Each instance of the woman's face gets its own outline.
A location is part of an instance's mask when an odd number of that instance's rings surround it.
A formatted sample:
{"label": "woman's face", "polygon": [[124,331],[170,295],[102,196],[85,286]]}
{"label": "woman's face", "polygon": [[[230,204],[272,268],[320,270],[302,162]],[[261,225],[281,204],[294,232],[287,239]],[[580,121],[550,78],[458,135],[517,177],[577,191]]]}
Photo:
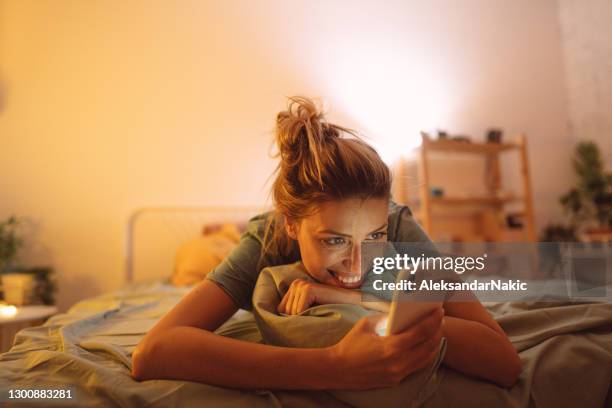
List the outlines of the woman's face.
{"label": "woman's face", "polygon": [[361,269],[361,242],[386,242],[389,203],[387,199],[372,198],[368,199],[352,198],[347,200],[327,202],[319,206],[316,213],[297,222],[286,221],[286,229],[290,237],[297,240],[299,245],[302,261],[307,271],[315,280],[328,285],[352,289],[360,287],[364,280]]}

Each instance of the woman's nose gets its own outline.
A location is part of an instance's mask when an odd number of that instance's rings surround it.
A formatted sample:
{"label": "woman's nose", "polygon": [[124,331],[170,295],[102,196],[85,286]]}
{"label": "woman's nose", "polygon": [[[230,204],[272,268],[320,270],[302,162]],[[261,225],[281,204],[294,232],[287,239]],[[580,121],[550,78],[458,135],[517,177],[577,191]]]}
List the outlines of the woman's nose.
{"label": "woman's nose", "polygon": [[354,243],[350,248],[350,252],[345,260],[345,266],[351,274],[360,275],[361,273],[361,243]]}

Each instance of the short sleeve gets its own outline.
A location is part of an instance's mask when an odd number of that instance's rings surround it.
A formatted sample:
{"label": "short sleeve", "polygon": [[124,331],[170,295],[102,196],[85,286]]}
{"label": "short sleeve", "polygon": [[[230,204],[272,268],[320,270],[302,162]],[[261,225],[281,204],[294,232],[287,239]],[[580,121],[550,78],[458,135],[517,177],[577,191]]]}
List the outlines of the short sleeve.
{"label": "short sleeve", "polygon": [[261,241],[257,234],[257,221],[251,220],[246,232],[242,235],[237,246],[227,255],[223,261],[206,276],[206,279],[213,281],[225,291],[233,300],[238,307],[251,310],[252,301],[251,303],[252,295],[259,272],[258,267],[261,251]]}
{"label": "short sleeve", "polygon": [[[409,255],[414,256],[421,254],[426,254],[429,256],[435,256],[438,252],[437,248],[430,238],[416,221],[409,207],[395,205],[393,212],[393,220],[390,219],[390,225],[395,229],[389,231],[389,236],[388,241],[396,243],[395,247],[398,252],[403,253],[408,252]],[[411,245],[401,245],[401,243],[411,243]]]}
{"label": "short sleeve", "polygon": [[389,232],[389,241],[398,242],[419,242],[426,243],[431,242],[431,240],[414,218],[410,209],[406,206],[395,206],[393,213],[393,219],[390,219],[390,226],[394,229]]}
{"label": "short sleeve", "polygon": [[[395,225],[397,229],[394,234],[394,238],[389,241],[400,243],[415,243],[416,245],[395,246],[399,253],[403,253],[409,250],[409,255],[416,256],[422,255],[431,257],[442,256],[438,248],[415,220],[409,207],[405,206],[398,206],[396,210],[398,215]],[[453,272],[444,269],[440,270],[435,270],[435,275],[429,275],[429,277],[438,280],[450,282],[462,282],[461,276]],[[456,291],[453,290],[445,292],[446,300],[453,295]],[[421,274],[413,279],[423,279],[423,275]]]}

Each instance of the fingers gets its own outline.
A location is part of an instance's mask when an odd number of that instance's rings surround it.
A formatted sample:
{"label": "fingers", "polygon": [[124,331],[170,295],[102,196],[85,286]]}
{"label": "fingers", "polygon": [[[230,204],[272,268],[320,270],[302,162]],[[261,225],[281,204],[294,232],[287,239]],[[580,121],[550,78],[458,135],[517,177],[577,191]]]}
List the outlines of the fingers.
{"label": "fingers", "polygon": [[422,368],[426,366],[436,357],[440,350],[440,344],[442,340],[442,330],[435,334],[432,338],[422,343],[414,350],[416,359],[415,360],[415,366],[417,369]]}
{"label": "fingers", "polygon": [[288,314],[292,314],[293,309],[296,298],[296,292],[295,288],[292,288],[289,293],[289,298],[286,306],[286,310],[285,313]]}
{"label": "fingers", "polygon": [[296,315],[299,313],[300,301],[303,296],[303,291],[299,290],[296,290],[295,293],[294,300],[292,305],[291,312],[292,315]]}
{"label": "fingers", "polygon": [[402,379],[411,374],[426,367],[436,358],[440,351],[440,346],[442,339],[442,331],[441,329],[430,338],[411,349],[409,349],[407,354],[396,360],[401,364],[400,370]]}
{"label": "fingers", "polygon": [[295,290],[293,290],[293,287],[290,287],[286,294],[284,296],[277,308],[278,313],[291,314],[292,307],[294,300],[295,294]]}
{"label": "fingers", "polygon": [[301,313],[307,309],[310,305],[309,297],[306,291],[305,285],[305,281],[301,279],[296,279],[291,284],[288,290],[279,304],[277,308],[277,312],[292,315],[296,315]]}
{"label": "fingers", "polygon": [[288,298],[288,293],[286,293],[283,297],[281,301],[277,307],[277,312],[280,313],[284,313],[285,311],[286,305]]}
{"label": "fingers", "polygon": [[424,341],[432,337],[438,330],[441,326],[444,313],[443,309],[441,307],[435,309],[435,310],[418,322],[403,332],[395,335],[390,336],[390,341],[392,341],[403,345],[403,347],[410,347],[415,346]]}
{"label": "fingers", "polygon": [[356,329],[362,330],[374,333],[381,325],[385,324],[388,318],[386,314],[376,314],[367,316],[362,318],[358,321],[356,325]]}
{"label": "fingers", "polygon": [[298,299],[296,303],[297,307],[296,308],[296,314],[297,314],[301,313],[307,309],[310,305],[308,301],[308,297],[306,293],[303,291],[301,291]]}

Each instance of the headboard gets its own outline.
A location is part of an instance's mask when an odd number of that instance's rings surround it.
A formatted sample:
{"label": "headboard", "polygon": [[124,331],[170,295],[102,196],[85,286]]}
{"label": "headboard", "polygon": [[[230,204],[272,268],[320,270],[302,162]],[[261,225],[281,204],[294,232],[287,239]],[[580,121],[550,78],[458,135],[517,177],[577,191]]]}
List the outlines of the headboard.
{"label": "headboard", "polygon": [[125,251],[125,284],[144,282],[169,278],[173,271],[175,253],[178,247],[183,243],[202,234],[202,230],[206,225],[224,223],[244,223],[254,215],[271,210],[263,206],[224,207],[220,206],[202,207],[146,207],[135,210],[130,216],[126,228]]}

